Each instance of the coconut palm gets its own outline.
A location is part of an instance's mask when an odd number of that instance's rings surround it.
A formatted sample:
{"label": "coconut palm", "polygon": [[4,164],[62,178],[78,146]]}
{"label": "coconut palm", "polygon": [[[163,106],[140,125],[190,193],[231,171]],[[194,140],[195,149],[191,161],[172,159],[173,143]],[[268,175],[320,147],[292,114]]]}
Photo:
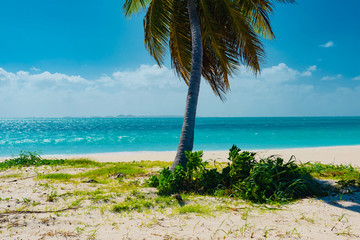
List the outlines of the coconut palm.
{"label": "coconut palm", "polygon": [[270,24],[269,17],[273,11],[275,2],[295,2],[292,0],[126,0],[124,6],[125,15],[129,16],[147,8],[144,20],[145,45],[150,54],[161,67],[167,50],[169,48],[173,67],[178,75],[183,79],[188,86],[188,91],[184,119],[177,154],[171,168],[173,171],[179,163],[186,169],[187,158],[183,152],[192,150],[193,146],[196,113],[201,76],[208,82],[215,94],[224,100],[224,95],[229,89],[229,78],[241,63],[256,74],[260,72],[260,64],[264,56],[264,49],[259,37],[273,39],[274,35]]}

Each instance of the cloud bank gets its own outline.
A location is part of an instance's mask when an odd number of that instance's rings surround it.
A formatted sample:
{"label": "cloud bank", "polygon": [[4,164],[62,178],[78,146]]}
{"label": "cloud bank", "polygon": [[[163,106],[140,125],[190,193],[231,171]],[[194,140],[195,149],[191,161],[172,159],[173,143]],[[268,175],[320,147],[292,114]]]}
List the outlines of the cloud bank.
{"label": "cloud bank", "polygon": [[[187,87],[182,81],[178,79],[172,70],[165,67],[142,65],[136,69],[131,70],[118,71],[89,80],[78,75],[69,75],[62,73],[53,73],[36,71],[32,73],[25,71],[10,72],[0,67],[0,117],[51,117],[74,116],[115,116],[121,114],[146,115],[183,115]],[[245,68],[241,67],[231,79],[231,91],[226,95],[227,99],[224,104],[213,94],[209,85],[203,81],[201,86],[198,111],[198,115],[203,116],[300,116],[339,115],[360,115],[360,105],[358,100],[360,96],[360,85],[354,88],[343,86],[336,86],[326,91],[321,89],[322,80],[329,80],[341,78],[341,75],[333,76],[326,76],[321,79],[314,77],[318,66],[310,66],[305,69],[295,69],[288,66],[284,63],[280,64],[263,69],[260,75],[256,77]]]}

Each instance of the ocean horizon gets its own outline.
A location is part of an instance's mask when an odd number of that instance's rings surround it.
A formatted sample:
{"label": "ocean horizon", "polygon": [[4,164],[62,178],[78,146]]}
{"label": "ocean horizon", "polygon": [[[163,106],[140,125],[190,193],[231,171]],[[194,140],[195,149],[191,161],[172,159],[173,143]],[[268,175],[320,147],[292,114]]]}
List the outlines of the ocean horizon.
{"label": "ocean horizon", "polygon": [[[71,154],[84,154],[114,152],[154,151],[176,151],[180,135],[183,118],[171,116],[119,116],[117,117],[89,117],[75,118],[71,117],[55,118],[0,118],[0,157],[9,157],[18,155],[22,151],[36,152],[42,155]],[[245,150],[317,147],[354,145],[360,145],[360,116],[352,117],[198,117],[196,121],[194,150],[211,150],[216,151],[227,150],[234,144]]]}

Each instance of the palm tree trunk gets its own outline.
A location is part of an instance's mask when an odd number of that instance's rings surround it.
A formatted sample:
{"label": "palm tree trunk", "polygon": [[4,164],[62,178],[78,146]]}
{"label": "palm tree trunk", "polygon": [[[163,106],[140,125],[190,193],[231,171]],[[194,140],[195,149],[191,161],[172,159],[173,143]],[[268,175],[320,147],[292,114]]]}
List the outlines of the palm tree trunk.
{"label": "palm tree trunk", "polygon": [[174,171],[175,167],[180,164],[186,169],[187,159],[184,152],[187,151],[192,151],[193,147],[196,112],[197,107],[201,76],[202,64],[202,54],[203,52],[201,36],[201,31],[199,17],[196,8],[196,0],[188,0],[188,9],[190,24],[192,40],[192,61],[189,85],[188,90],[183,124],[178,147],[177,153],[174,161],[171,167],[171,170]]}

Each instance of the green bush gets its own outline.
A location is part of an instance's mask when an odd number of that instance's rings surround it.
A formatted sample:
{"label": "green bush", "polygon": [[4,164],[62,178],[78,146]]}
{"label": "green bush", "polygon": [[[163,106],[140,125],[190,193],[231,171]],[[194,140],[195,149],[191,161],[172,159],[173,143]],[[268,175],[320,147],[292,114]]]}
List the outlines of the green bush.
{"label": "green bush", "polygon": [[294,158],[286,162],[281,158],[272,156],[258,161],[255,158],[255,153],[246,151],[242,152],[239,148],[234,145],[229,152],[229,157],[230,163],[219,171],[215,168],[208,168],[208,163],[202,161],[203,152],[185,152],[188,161],[185,171],[181,165],[176,167],[174,172],[170,172],[169,168],[165,168],[159,172],[159,175],[152,176],[149,181],[150,186],[156,187],[161,195],[186,192],[195,192],[200,194],[221,195],[229,195],[242,198],[260,203],[285,202],[308,196],[312,196],[316,194],[321,194],[322,190],[319,183],[311,177],[308,170],[295,164]]}
{"label": "green bush", "polygon": [[36,166],[47,165],[59,165],[64,163],[66,161],[62,159],[58,160],[55,160],[43,159],[35,152],[27,152],[23,151],[18,155],[20,156],[10,159],[8,159],[2,162],[0,162],[0,169],[5,169],[10,168],[15,166],[22,167]]}
{"label": "green bush", "polygon": [[249,172],[249,175],[243,179],[239,179],[238,182],[233,185],[233,190],[237,196],[257,202],[282,202],[309,196],[319,193],[320,187],[318,183],[303,169],[296,165],[292,159],[285,163],[283,159],[278,157],[271,157],[263,159],[253,165]]}

